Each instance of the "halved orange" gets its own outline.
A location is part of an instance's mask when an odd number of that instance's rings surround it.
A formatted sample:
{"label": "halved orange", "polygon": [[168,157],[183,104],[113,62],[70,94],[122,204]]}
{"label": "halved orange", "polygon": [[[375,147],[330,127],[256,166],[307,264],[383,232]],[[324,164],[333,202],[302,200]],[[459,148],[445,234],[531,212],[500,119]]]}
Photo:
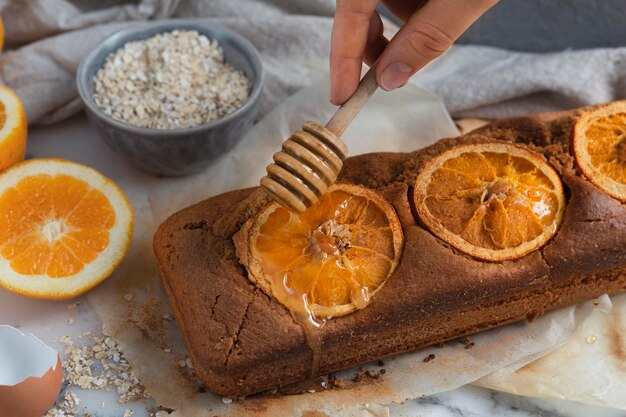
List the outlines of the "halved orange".
{"label": "halved orange", "polygon": [[626,101],[618,101],[585,113],[576,121],[573,131],[573,150],[578,165],[585,176],[594,184],[616,199],[626,202]]}
{"label": "halved orange", "polygon": [[414,202],[417,213],[424,225],[437,236],[456,248],[476,258],[491,261],[499,261],[518,258],[544,245],[556,232],[561,222],[565,205],[565,197],[559,176],[543,157],[520,146],[506,143],[486,143],[456,146],[438,155],[430,161],[417,176],[414,189]]}
{"label": "halved orange", "polygon": [[403,246],[403,237],[401,225],[393,207],[379,194],[362,186],[338,184],[331,187],[316,203],[301,214],[295,214],[276,203],[269,204],[257,216],[246,223],[236,239],[237,253],[249,272],[249,278],[267,293],[273,296],[295,314],[311,314],[315,317],[324,318],[345,315],[357,309],[366,307],[373,296],[378,292],[397,266]]}
{"label": "halved orange", "polygon": [[0,17],[0,51],[2,51],[4,46],[4,27],[2,19]]}
{"label": "halved orange", "polygon": [[23,107],[18,97],[9,89],[0,85],[0,172],[15,164],[24,160],[26,148],[27,130],[27,123]]}
{"label": "halved orange", "polygon": [[122,191],[110,180],[91,168],[72,162],[53,159],[32,159],[16,165],[0,175],[0,286],[17,293],[37,298],[54,299],[65,299],[77,296],[92,288],[109,276],[126,255],[131,239],[133,224],[132,208]]}

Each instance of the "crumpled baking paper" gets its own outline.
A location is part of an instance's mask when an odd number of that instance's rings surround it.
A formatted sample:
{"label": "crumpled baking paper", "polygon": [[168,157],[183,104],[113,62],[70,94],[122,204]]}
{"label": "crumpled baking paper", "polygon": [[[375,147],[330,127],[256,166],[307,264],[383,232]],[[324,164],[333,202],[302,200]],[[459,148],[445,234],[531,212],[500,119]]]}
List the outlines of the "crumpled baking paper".
{"label": "crumpled baking paper", "polygon": [[549,354],[529,363],[520,363],[512,364],[476,381],[475,385],[527,396],[565,399],[594,405],[607,406],[626,410],[626,294],[620,294],[613,297],[613,308],[598,314],[593,314],[586,320],[575,336]]}
{"label": "crumpled baking paper", "polygon": [[[328,102],[328,85],[324,82],[316,82],[283,102],[258,123],[234,149],[201,174],[192,177],[160,179],[140,174],[115,178],[127,193],[135,208],[136,226],[134,241],[128,258],[111,279],[87,296],[110,333],[116,338],[141,381],[159,405],[176,410],[175,416],[193,417],[210,415],[231,416],[355,416],[388,415],[387,404],[456,388],[509,365],[536,359],[571,339],[588,318],[599,314],[590,302],[553,312],[539,318],[531,325],[521,322],[482,333],[473,337],[474,347],[466,350],[461,343],[450,343],[444,348],[429,348],[385,360],[386,374],[377,380],[366,378],[358,383],[350,383],[356,369],[341,372],[338,376],[346,381],[346,388],[298,395],[253,396],[243,400],[227,401],[209,392],[201,392],[191,370],[184,365],[185,349],[160,282],[152,252],[152,236],[158,225],[174,212],[200,200],[228,190],[255,185],[264,174],[266,165],[286,137],[306,120],[326,121],[335,109]],[[410,151],[427,145],[442,137],[457,135],[456,128],[439,99],[425,91],[411,85],[392,93],[378,92],[355,120],[343,137],[351,154],[378,151]],[[433,353],[436,359],[427,362],[422,360]],[[134,295],[130,303],[123,296],[129,293]],[[608,309],[606,298],[599,304]]]}

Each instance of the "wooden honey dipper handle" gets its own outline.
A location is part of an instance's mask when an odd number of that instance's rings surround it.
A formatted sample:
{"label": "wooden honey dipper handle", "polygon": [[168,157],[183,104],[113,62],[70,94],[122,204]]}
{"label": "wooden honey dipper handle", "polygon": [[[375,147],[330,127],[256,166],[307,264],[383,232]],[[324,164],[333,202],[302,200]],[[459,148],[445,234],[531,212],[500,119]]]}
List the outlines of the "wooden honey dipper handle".
{"label": "wooden honey dipper handle", "polygon": [[350,123],[366,103],[378,87],[374,68],[371,68],[361,80],[355,92],[333,115],[325,127],[313,122],[305,122],[301,130],[293,133],[290,138],[283,142],[282,149],[273,156],[274,162],[267,167],[267,175],[261,179],[260,184],[267,194],[284,207],[295,213],[302,212],[317,201],[336,180],[347,154],[347,148],[340,138]]}
{"label": "wooden honey dipper handle", "polygon": [[361,80],[355,92],[333,115],[326,125],[326,128],[339,137],[341,137],[351,122],[356,116],[376,90],[378,86],[376,78],[375,67],[371,67]]}

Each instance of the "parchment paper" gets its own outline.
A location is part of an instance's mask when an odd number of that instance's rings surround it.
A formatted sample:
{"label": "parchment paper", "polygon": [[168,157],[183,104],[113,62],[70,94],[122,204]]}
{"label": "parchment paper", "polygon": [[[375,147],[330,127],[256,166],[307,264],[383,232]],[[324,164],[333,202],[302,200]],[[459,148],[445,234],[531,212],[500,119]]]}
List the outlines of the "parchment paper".
{"label": "parchment paper", "polygon": [[[385,360],[386,374],[377,380],[367,379],[358,383],[349,382],[356,370],[345,371],[339,376],[346,381],[346,388],[289,396],[256,396],[226,404],[220,397],[208,392],[200,392],[192,370],[179,362],[185,360],[185,349],[158,277],[151,246],[153,233],[158,225],[173,212],[197,201],[228,190],[257,184],[273,154],[288,135],[306,120],[326,121],[334,109],[327,101],[328,85],[318,82],[292,96],[261,120],[235,149],[201,175],[179,179],[160,179],[141,175],[119,179],[135,207],[136,228],[133,246],[126,262],[105,284],[89,294],[89,300],[111,334],[115,336],[138,376],[159,405],[176,410],[175,416],[191,417],[212,415],[229,416],[342,416],[387,415],[385,404],[456,388],[511,364],[525,363],[544,355],[573,337],[585,320],[598,314],[590,303],[560,310],[538,318],[531,326],[523,322],[488,331],[474,337],[475,346],[469,350],[459,343],[448,344],[445,348],[431,348]],[[345,134],[344,138],[352,154],[374,151],[410,151],[424,146],[442,137],[457,135],[456,129],[440,101],[429,93],[412,85],[393,93],[378,92]],[[431,353],[437,357],[427,363],[422,360]],[[609,308],[608,298],[599,303],[605,309]],[[131,302],[123,297],[132,293]]]}
{"label": "parchment paper", "polygon": [[566,343],[549,354],[529,364],[519,363],[505,367],[475,382],[476,385],[522,395],[546,398],[558,398],[611,407],[626,410],[626,293],[613,297],[613,309],[594,315],[584,322],[579,332]]}

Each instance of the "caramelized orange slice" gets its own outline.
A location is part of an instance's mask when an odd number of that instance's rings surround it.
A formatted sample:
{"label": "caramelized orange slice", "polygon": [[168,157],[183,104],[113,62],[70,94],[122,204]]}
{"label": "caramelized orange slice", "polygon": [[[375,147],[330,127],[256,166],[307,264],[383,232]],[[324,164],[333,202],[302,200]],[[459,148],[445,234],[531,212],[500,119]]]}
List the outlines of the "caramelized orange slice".
{"label": "caramelized orange slice", "polygon": [[132,235],[133,216],[131,207],[121,190],[109,180],[91,168],[67,161],[48,159],[34,159],[19,164],[0,175],[0,285],[18,294],[47,299],[65,299],[79,295],[96,285],[109,276],[127,253]]}
{"label": "caramelized orange slice", "polygon": [[440,154],[430,161],[417,176],[414,191],[414,204],[419,217],[426,227],[440,238],[463,252],[482,260],[495,261],[519,258],[543,245],[555,234],[562,219],[565,203],[565,197],[559,176],[543,157],[517,145],[501,143],[488,143],[457,146]]}
{"label": "caramelized orange slice", "polygon": [[333,186],[316,203],[301,214],[295,214],[276,203],[272,203],[262,210],[257,217],[248,221],[236,239],[238,255],[249,271],[249,278],[266,292],[274,297],[295,314],[326,318],[348,314],[356,309],[365,307],[395,269],[400,257],[403,241],[401,225],[393,207],[376,192],[360,186],[342,184]]}
{"label": "caramelized orange slice", "polygon": [[583,114],[575,124],[573,132],[573,150],[578,165],[586,177],[594,184],[616,199],[626,202],[626,101],[618,101]]}

